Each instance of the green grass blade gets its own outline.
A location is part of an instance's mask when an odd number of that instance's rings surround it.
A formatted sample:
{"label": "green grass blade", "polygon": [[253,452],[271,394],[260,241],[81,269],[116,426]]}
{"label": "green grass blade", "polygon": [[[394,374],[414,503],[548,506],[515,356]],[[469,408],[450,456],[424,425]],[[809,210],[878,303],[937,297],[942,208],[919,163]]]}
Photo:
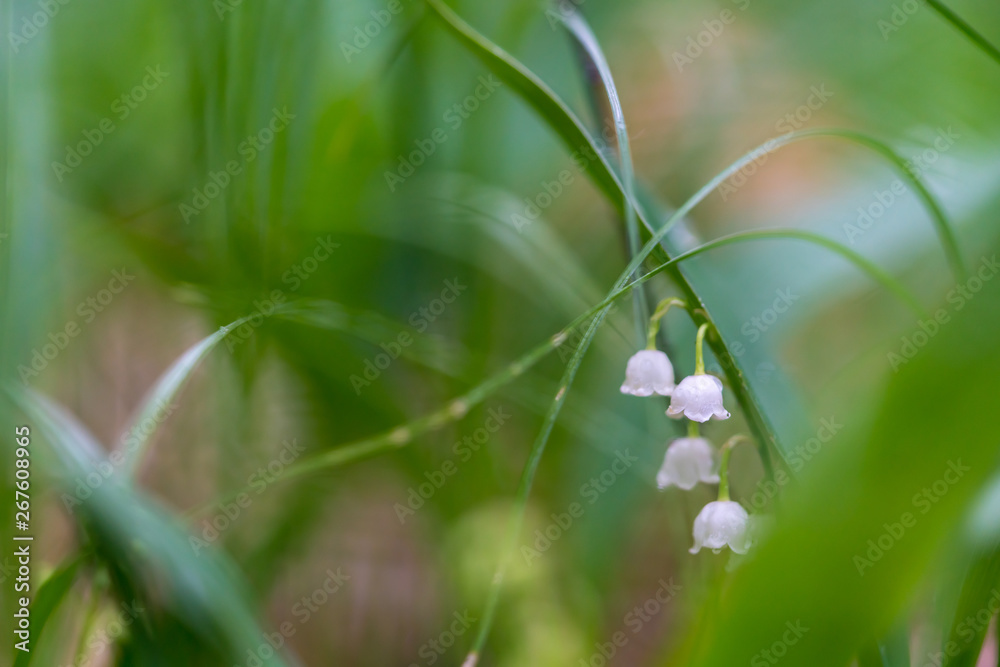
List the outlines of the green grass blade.
{"label": "green grass blade", "polygon": [[[623,198],[629,197],[626,188],[603,153],[586,128],[569,107],[542,81],[518,60],[471,27],[440,0],[427,0],[428,5],[454,35],[495,74],[520,95],[549,125],[571,151],[581,151],[594,155],[593,165],[586,171],[619,211],[624,211]],[[662,241],[669,228],[719,185],[756,159],[800,140],[826,137],[841,138],[866,147],[885,158],[913,185],[931,214],[947,256],[957,279],[964,278],[963,265],[954,232],[937,201],[920,180],[907,169],[906,162],[884,143],[858,132],[838,129],[812,129],[790,133],[771,139],[739,159],[707,185],[689,202],[690,206],[677,211],[659,230],[650,223],[648,214],[633,201],[633,206],[640,220],[653,236],[649,243]]]}
{"label": "green grass blade", "polygon": [[1000,50],[990,42],[980,33],[948,7],[938,0],[926,0],[928,5],[954,27],[958,30],[978,48],[1000,65]]}
{"label": "green grass blade", "polygon": [[[570,150],[587,155],[591,160],[587,173],[618,210],[622,212],[625,190],[615,171],[586,129],[564,102],[534,74],[504,50],[477,32],[439,0],[427,0],[428,5],[449,31],[492,71],[522,97],[548,124]],[[724,181],[763,155],[800,140],[828,136],[857,141],[859,134],[843,131],[810,130],[784,135],[771,140],[734,162],[659,226],[651,225],[649,214],[633,202],[637,215],[650,235],[648,243],[629,265],[628,275],[632,274],[654,247],[663,242],[670,228]],[[709,339],[709,345],[722,367],[752,430],[758,441],[765,444],[762,451],[766,454],[768,444],[783,449],[772,423],[759,407],[760,401],[747,379],[747,371],[730,352],[722,339]],[[962,275],[956,243],[951,228],[933,197],[921,184],[916,187],[927,205],[932,206],[932,214],[956,275]],[[672,275],[689,303],[703,311],[711,321],[712,308],[695,291],[681,271],[673,271]],[[897,158],[891,163],[913,182],[920,180],[905,170],[905,162]],[[870,140],[861,144],[875,151],[878,141]],[[878,154],[886,156],[885,151],[877,150]],[[769,468],[769,462],[765,457],[765,467]]]}
{"label": "green grass blade", "polygon": [[[249,648],[259,645],[262,632],[252,611],[253,606],[235,567],[221,551],[209,549],[197,554],[192,550],[189,536],[178,527],[174,519],[132,486],[112,477],[90,489],[92,494],[74,507],[74,517],[86,531],[97,559],[107,566],[119,597],[157,605],[157,613],[146,617],[152,622],[169,622],[184,626],[187,632],[199,637],[202,650],[225,660],[241,660]],[[14,387],[7,390],[11,399],[37,427],[39,433],[54,451],[61,467],[60,475],[67,494],[75,492],[75,484],[93,474],[100,476],[90,451],[101,447],[86,428],[61,406],[39,393]],[[172,647],[155,643],[160,640],[156,634],[144,638],[155,650],[166,651]],[[269,667],[283,667],[287,664],[280,655],[261,661]],[[145,630],[146,624],[136,624],[137,632]]]}
{"label": "green grass blade", "polygon": [[[630,259],[635,257],[640,247],[640,234],[634,205],[635,197],[634,167],[631,155],[628,131],[621,103],[610,67],[595,35],[581,14],[571,7],[565,14],[559,13],[560,20],[584,51],[599,74],[608,98],[617,137],[621,178],[624,188],[623,206],[625,213],[625,225]],[[638,347],[642,347],[645,341],[644,335],[649,313],[641,285],[634,293],[635,314],[637,321]],[[635,273],[632,277],[637,278],[639,274]]]}
{"label": "green grass blade", "polygon": [[[626,295],[637,286],[674,267],[683,261],[720,247],[747,242],[769,240],[797,240],[820,246],[841,255],[893,295],[920,317],[928,317],[927,312],[911,294],[895,279],[868,260],[845,246],[820,235],[808,231],[775,229],[741,232],[719,238],[680,255],[656,267],[638,279],[615,290],[599,303],[577,317],[549,340],[533,349],[492,377],[433,413],[368,438],[346,444],[288,468],[277,480],[286,482],[301,476],[332,469],[386,453],[411,444],[416,437],[462,418],[473,407],[516,379],[561,345],[576,329]],[[228,500],[247,490],[242,488],[222,497]],[[222,501],[217,499],[206,506],[213,506]]]}
{"label": "green grass blade", "polygon": [[[40,587],[31,605],[32,627],[33,636],[37,640],[43,633],[46,625],[74,585],[77,573],[84,560],[83,556],[78,555],[60,566],[53,572],[49,576]],[[32,651],[27,652],[15,651],[16,657],[12,667],[29,667],[36,653]]]}
{"label": "green grass blade", "polygon": [[[227,335],[247,321],[248,318],[242,318],[222,328],[191,347],[173,363],[144,398],[135,414],[129,421],[130,425],[123,433],[118,442],[128,443],[124,450],[123,470],[127,479],[132,479],[145,452],[162,419],[162,414],[182,389],[200,364]],[[151,427],[143,426],[151,422]]]}

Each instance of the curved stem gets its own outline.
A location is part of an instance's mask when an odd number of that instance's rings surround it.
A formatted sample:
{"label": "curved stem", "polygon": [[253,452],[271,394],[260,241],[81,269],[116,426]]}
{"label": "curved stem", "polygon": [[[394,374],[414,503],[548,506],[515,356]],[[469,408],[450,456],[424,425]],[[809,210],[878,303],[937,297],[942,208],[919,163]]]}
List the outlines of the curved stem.
{"label": "curved stem", "polygon": [[753,440],[743,434],[738,434],[729,439],[720,449],[720,468],[719,473],[720,481],[718,501],[730,501],[729,488],[728,467],[731,453],[736,445],[744,442],[752,444]]}
{"label": "curved stem", "polygon": [[687,437],[692,438],[696,438],[700,437],[700,424],[697,422],[692,420],[688,420],[687,433]]}
{"label": "curved stem", "polygon": [[649,322],[647,338],[647,350],[651,350],[656,349],[656,338],[660,329],[660,322],[672,306],[680,306],[686,309],[687,305],[684,300],[674,297],[670,297],[661,301],[653,314],[650,318]]}
{"label": "curved stem", "polygon": [[696,347],[695,354],[696,354],[694,375],[704,375],[705,373],[704,355],[703,350],[704,340],[707,330],[710,325],[706,322],[699,327],[696,338]]}
{"label": "curved stem", "polygon": [[[595,36],[589,26],[572,5],[557,13],[559,18],[589,58],[599,75],[606,92],[616,133],[622,184],[624,189],[622,206],[624,211],[625,224],[630,260],[638,254],[641,242],[640,233],[636,215],[634,190],[635,184],[633,163],[631,158],[629,137],[622,107],[611,70]],[[634,294],[635,315],[640,326],[648,311],[643,291],[640,287]],[[633,271],[632,278],[638,278],[638,273]]]}

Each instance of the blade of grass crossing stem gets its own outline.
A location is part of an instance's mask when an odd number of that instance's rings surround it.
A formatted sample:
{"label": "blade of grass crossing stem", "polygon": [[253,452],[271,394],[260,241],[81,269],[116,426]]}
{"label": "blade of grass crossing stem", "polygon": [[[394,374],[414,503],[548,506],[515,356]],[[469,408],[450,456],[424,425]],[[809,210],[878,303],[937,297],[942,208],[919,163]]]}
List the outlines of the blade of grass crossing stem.
{"label": "blade of grass crossing stem", "polygon": [[[580,13],[570,7],[567,13],[559,13],[560,18],[573,38],[577,41],[589,58],[599,74],[608,98],[616,132],[620,163],[621,179],[625,189],[623,204],[629,255],[630,259],[635,257],[640,247],[640,236],[635,208],[631,202],[635,202],[634,187],[634,168],[630,150],[630,142],[623,110],[610,68],[596,37]],[[644,293],[640,285],[635,291],[634,296],[635,315],[637,322],[638,346],[641,350],[645,343],[645,329],[649,315]],[[638,278],[638,272],[632,274],[633,279]]]}
{"label": "blade of grass crossing stem", "polygon": [[969,24],[948,7],[938,0],[926,0],[928,5],[960,32],[989,57],[1000,65],[1000,50]]}
{"label": "blade of grass crossing stem", "polygon": [[[521,63],[476,31],[439,0],[426,0],[432,11],[444,23],[446,28],[499,78],[505,82],[531,106],[576,155],[584,154],[591,162],[587,172],[613,205],[622,210],[625,192],[620,180],[601,150],[571,110],[543,82]],[[646,247],[630,263],[629,274],[665,237],[670,228],[716,187],[762,155],[799,140],[824,136],[848,138],[843,132],[816,130],[809,130],[775,138],[736,161],[658,228],[653,225],[644,209],[632,202],[638,217],[651,237]],[[723,341],[710,338],[708,342],[719,361],[742,409],[752,432],[766,455],[768,446],[773,445],[787,456],[767,415],[760,409],[757,397],[737,359],[730,354]],[[704,312],[708,320],[712,322],[711,309],[696,293],[681,271],[674,271],[672,276],[689,302]],[[943,242],[955,246],[946,220],[942,229],[940,222],[936,221]],[[764,460],[765,468],[770,470],[769,455]],[[665,245],[661,254],[669,254]],[[896,167],[904,163],[893,161]],[[879,142],[872,140],[868,147]],[[907,177],[914,177],[903,169]]]}
{"label": "blade of grass crossing stem", "polygon": [[249,320],[249,317],[244,317],[222,328],[191,347],[173,363],[169,369],[159,378],[150,392],[146,395],[119,441],[124,448],[125,463],[124,468],[126,479],[132,479],[147,447],[159,424],[169,412],[171,402],[186,384],[194,371],[208,355],[229,333]]}
{"label": "blade of grass crossing stem", "polygon": [[[589,132],[568,106],[539,78],[518,60],[475,30],[440,0],[426,0],[427,4],[448,30],[495,74],[521,96],[547,123],[571,151],[584,151],[595,164],[587,172],[612,203],[622,211],[628,192],[604,154]],[[961,264],[953,232],[939,205],[920,180],[905,167],[906,163],[886,145],[861,133],[835,129],[815,129],[794,132],[771,139],[735,162],[716,179],[726,180],[751,162],[782,147],[801,140],[824,137],[847,139],[866,147],[887,158],[916,187],[921,198],[931,211],[939,235],[954,269]],[[653,237],[650,241],[659,243],[673,224],[689,212],[690,208],[674,214],[658,229],[651,224],[647,212],[633,200],[632,205],[639,219]],[[706,194],[718,186],[711,183],[703,189]],[[961,272],[956,271],[956,279]]]}
{"label": "blade of grass crossing stem", "polygon": [[[550,435],[578,370],[598,328],[607,314],[609,304],[597,313],[574,353],[561,380],[559,388],[530,453],[520,480],[500,563],[493,577],[482,621],[474,643],[464,665],[475,665],[488,637],[498,604],[507,566],[514,551],[522,527],[533,480]],[[632,288],[683,259],[692,256],[691,251],[669,261],[653,272],[632,283],[626,283],[630,273],[623,274],[606,300],[620,297],[628,288]],[[822,238],[821,245],[838,251],[876,275],[881,273],[879,269],[851,251],[828,239],[805,233],[805,237],[794,234],[793,237],[815,241]],[[768,238],[767,230],[718,239],[698,249],[701,253],[710,248],[751,239]],[[890,276],[882,274],[882,280],[893,282]]]}
{"label": "blade of grass crossing stem", "polygon": [[[389,452],[411,444],[416,437],[464,417],[470,409],[517,378],[566,341],[575,329],[627,294],[637,286],[670,269],[685,260],[716,248],[745,242],[767,240],[798,240],[814,244],[840,254],[897,298],[921,318],[929,316],[920,304],[898,281],[862,256],[837,242],[808,231],[775,229],[741,232],[719,238],[680,255],[658,266],[635,281],[615,290],[605,299],[576,318],[549,340],[533,349],[500,372],[435,412],[372,437],[341,446],[329,452],[291,466],[277,479],[283,482],[308,474],[330,469]],[[203,507],[213,507],[246,491],[248,487],[236,490],[220,499],[213,500]],[[295,312],[295,303],[289,303],[288,310],[290,315]],[[188,515],[198,514],[202,508],[188,511]]]}

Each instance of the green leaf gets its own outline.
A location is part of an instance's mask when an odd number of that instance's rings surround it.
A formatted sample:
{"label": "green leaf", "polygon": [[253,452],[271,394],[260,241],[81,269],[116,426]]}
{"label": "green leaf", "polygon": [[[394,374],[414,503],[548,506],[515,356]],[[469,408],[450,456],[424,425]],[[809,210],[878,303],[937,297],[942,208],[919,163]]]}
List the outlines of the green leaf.
{"label": "green leaf", "polygon": [[175,361],[167,371],[159,378],[154,386],[144,398],[135,414],[130,420],[130,425],[123,433],[118,442],[127,443],[124,453],[125,459],[123,467],[126,478],[132,478],[153,436],[164,419],[164,413],[169,411],[170,404],[186,384],[200,364],[226,336],[249,319],[241,318],[217,331],[191,347]]}
{"label": "green leaf", "polygon": [[[133,626],[139,635],[136,642],[145,646],[145,651],[166,655],[176,648],[165,642],[175,628],[183,628],[184,637],[199,637],[200,653],[217,661],[243,660],[247,651],[260,645],[262,633],[250,609],[254,608],[234,566],[222,551],[206,546],[196,553],[189,537],[165,511],[118,478],[102,474],[92,453],[101,449],[95,438],[66,410],[38,392],[8,386],[7,393],[34,424],[57,455],[65,494],[62,499],[88,536],[96,557],[107,566],[120,598],[127,603],[137,601],[149,607],[141,622]],[[90,485],[91,495],[73,502],[70,495],[88,474],[104,480],[95,487]],[[270,667],[282,667],[287,663],[278,655],[262,662]],[[159,613],[151,613],[154,605]]]}
{"label": "green leaf", "polygon": [[975,667],[986,636],[989,624],[989,617],[994,616],[991,606],[1000,602],[1000,593],[997,588],[1000,583],[1000,546],[991,551],[976,557],[968,567],[950,629],[944,636],[940,650],[944,657],[944,667]]}
{"label": "green leaf", "polygon": [[991,284],[958,313],[920,353],[891,378],[873,421],[845,415],[835,444],[823,448],[786,489],[775,531],[726,582],[724,605],[691,634],[694,638],[676,658],[678,664],[713,667],[747,664],[782,638],[789,622],[809,629],[787,651],[783,665],[846,664],[873,635],[887,632],[913,598],[931,564],[961,525],[963,518],[996,467],[995,381],[1000,369],[1000,342],[993,333],[1000,324],[1000,284]]}
{"label": "green leaf", "polygon": [[[58,567],[45,581],[39,588],[30,608],[32,617],[32,632],[36,640],[41,637],[48,622],[74,585],[79,568],[85,560],[83,556],[76,556]],[[37,653],[32,650],[28,652],[15,651],[16,657],[12,667],[28,667]]]}

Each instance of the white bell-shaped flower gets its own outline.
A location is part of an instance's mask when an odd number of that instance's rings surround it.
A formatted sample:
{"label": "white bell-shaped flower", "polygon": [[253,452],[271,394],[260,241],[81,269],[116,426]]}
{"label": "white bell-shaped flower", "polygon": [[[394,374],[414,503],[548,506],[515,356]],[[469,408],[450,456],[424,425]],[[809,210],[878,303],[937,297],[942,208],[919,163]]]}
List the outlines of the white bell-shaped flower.
{"label": "white bell-shaped flower", "polygon": [[690,550],[690,554],[698,553],[702,547],[709,548],[717,553],[727,545],[737,554],[745,554],[750,546],[750,538],[748,529],[749,517],[745,509],[737,502],[726,500],[719,500],[707,504],[701,511],[695,520],[693,528],[694,545]]}
{"label": "white bell-shaped flower", "polygon": [[716,376],[703,374],[686,377],[677,385],[672,394],[671,402],[666,414],[671,417],[678,418],[684,417],[697,422],[707,422],[713,415],[716,419],[723,420],[730,418],[730,413],[725,410],[723,403],[722,383]]}
{"label": "white bell-shaped flower", "polygon": [[660,489],[664,489],[671,485],[687,490],[694,488],[699,481],[707,483],[718,483],[720,479],[717,470],[714,450],[708,439],[697,437],[687,437],[674,440],[668,448],[662,465],[657,476],[657,484]]}
{"label": "white bell-shaped flower", "polygon": [[626,378],[621,388],[621,393],[644,397],[655,394],[669,396],[675,387],[673,366],[664,352],[657,350],[642,350],[633,355],[627,363]]}

